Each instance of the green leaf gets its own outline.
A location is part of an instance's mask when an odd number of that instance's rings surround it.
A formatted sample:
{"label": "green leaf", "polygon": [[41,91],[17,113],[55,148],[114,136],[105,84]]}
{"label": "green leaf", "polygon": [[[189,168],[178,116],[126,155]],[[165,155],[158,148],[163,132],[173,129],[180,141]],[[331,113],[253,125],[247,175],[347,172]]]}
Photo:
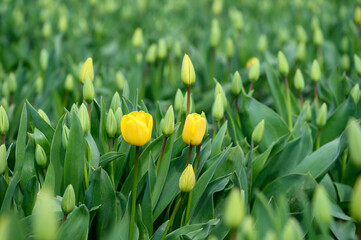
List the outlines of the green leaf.
{"label": "green leaf", "polygon": [[16,157],[15,166],[15,172],[16,172],[20,171],[23,164],[23,161],[25,153],[26,146],[27,126],[27,113],[26,104],[24,104],[23,109],[21,115],[20,124],[17,137],[16,144],[16,151],[15,153]]}
{"label": "green leaf", "polygon": [[34,176],[37,175],[35,163],[35,143],[33,138],[29,135],[29,139],[24,158],[24,160],[20,176],[20,185],[23,192],[26,188],[29,180]]}
{"label": "green leaf", "polygon": [[99,135],[103,153],[109,152],[109,148],[107,135],[106,130],[106,112],[107,112],[104,100],[101,97],[101,114],[99,130]]}
{"label": "green leaf", "polygon": [[15,190],[16,187],[19,182],[20,178],[20,173],[18,172],[17,171],[9,183],[9,185],[6,191],[5,196],[3,200],[2,205],[0,211],[0,215],[1,215],[6,212],[9,211],[11,206],[12,200]]}
{"label": "green leaf", "polygon": [[100,157],[99,162],[99,166],[104,167],[111,162],[114,161],[119,158],[125,155],[124,153],[114,152],[110,152],[106,153]]}
{"label": "green leaf", "polygon": [[29,181],[25,190],[24,191],[24,196],[22,204],[23,211],[24,209],[25,216],[31,215],[32,213],[33,208],[35,204],[36,198],[39,190],[39,186],[38,181],[36,176],[33,176]]}
{"label": "green leaf", "polygon": [[211,156],[210,156],[211,158],[221,153],[221,149],[224,137],[227,129],[228,121],[226,121],[219,130],[217,134],[212,143],[212,147]]}
{"label": "green leaf", "polygon": [[75,209],[74,210],[68,217],[66,221],[63,223],[58,231],[58,238],[56,238],[60,240],[65,239],[73,239],[86,240],[88,237],[89,214],[89,213],[87,209],[84,204],[79,207]]}

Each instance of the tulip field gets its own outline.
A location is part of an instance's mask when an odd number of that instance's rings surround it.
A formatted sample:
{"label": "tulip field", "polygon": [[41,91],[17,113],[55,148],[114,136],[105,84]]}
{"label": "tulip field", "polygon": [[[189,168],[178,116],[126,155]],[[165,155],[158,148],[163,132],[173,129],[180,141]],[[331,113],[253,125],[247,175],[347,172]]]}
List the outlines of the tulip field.
{"label": "tulip field", "polygon": [[159,1],[155,0],[36,0],[1,0],[0,8],[0,240],[83,240],[87,239],[118,240],[223,240],[271,240],[328,239],[351,240],[361,239],[361,0],[200,0],[196,1],[180,0]]}

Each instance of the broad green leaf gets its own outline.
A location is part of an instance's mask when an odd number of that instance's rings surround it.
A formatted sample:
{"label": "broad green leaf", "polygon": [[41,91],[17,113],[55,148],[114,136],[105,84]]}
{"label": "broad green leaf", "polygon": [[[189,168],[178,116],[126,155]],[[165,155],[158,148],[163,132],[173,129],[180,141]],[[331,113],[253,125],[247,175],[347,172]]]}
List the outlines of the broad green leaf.
{"label": "broad green leaf", "polygon": [[106,130],[106,112],[107,112],[104,100],[101,97],[101,114],[99,128],[99,136],[102,148],[102,152],[105,153],[109,152],[109,148],[107,135]]}
{"label": "broad green leaf", "polygon": [[223,141],[227,128],[228,122],[226,121],[219,130],[216,135],[216,136],[213,141],[212,144],[211,158],[221,153],[221,149]]}
{"label": "broad green leaf", "polygon": [[34,176],[37,175],[35,163],[35,144],[34,139],[30,136],[29,135],[29,140],[26,149],[25,153],[24,160],[20,176],[20,184],[22,191],[25,191],[29,180]]}
{"label": "broad green leaf", "polygon": [[5,196],[2,203],[0,211],[0,215],[10,210],[11,205],[13,196],[15,191],[15,189],[19,182],[20,178],[20,173],[18,172],[17,171],[9,183],[8,187],[6,191]]}
{"label": "broad green leaf", "polygon": [[73,212],[68,216],[67,220],[63,223],[58,231],[58,238],[56,238],[60,240],[63,239],[73,239],[86,240],[88,237],[89,213],[85,205],[84,204],[79,207],[73,210]]}
{"label": "broad green leaf", "polygon": [[24,196],[22,205],[23,211],[24,209],[25,216],[31,215],[32,213],[33,208],[35,204],[36,198],[39,190],[39,186],[38,181],[36,176],[34,176],[28,181],[26,189],[24,191]]}
{"label": "broad green leaf", "polygon": [[27,126],[27,117],[28,119],[26,106],[25,102],[23,108],[21,115],[20,124],[17,137],[16,146],[16,151],[15,156],[16,154],[15,168],[15,172],[16,172],[20,171],[23,164],[25,153],[26,146]]}

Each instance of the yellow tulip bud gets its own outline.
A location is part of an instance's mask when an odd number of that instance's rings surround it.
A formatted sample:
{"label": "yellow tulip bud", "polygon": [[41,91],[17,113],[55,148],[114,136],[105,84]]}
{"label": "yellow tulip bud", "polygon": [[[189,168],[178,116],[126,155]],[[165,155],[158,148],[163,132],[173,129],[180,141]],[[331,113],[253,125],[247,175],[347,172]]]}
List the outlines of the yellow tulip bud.
{"label": "yellow tulip bud", "polygon": [[67,215],[72,212],[75,207],[75,203],[76,199],[75,198],[75,194],[73,186],[70,184],[69,184],[64,192],[61,204],[62,210],[65,215]]}
{"label": "yellow tulip bud", "polygon": [[6,148],[5,144],[2,144],[0,147],[0,175],[2,175],[5,171],[7,167],[6,149]]}
{"label": "yellow tulip bud", "polygon": [[232,93],[237,96],[241,93],[242,87],[242,82],[241,77],[238,71],[237,70],[233,76],[232,83]]}
{"label": "yellow tulip bud", "polygon": [[324,40],[322,31],[320,27],[316,27],[314,31],[314,42],[318,47],[321,46]]}
{"label": "yellow tulip bud", "polygon": [[174,114],[172,104],[168,109],[164,119],[164,121],[162,125],[162,132],[164,136],[168,137],[173,133],[174,129]]}
{"label": "yellow tulip bud", "polygon": [[45,152],[43,148],[38,144],[36,144],[35,156],[36,162],[39,167],[44,168],[47,166],[47,157]]}
{"label": "yellow tulip bud", "polygon": [[122,92],[123,91],[126,80],[122,72],[120,71],[119,70],[116,74],[116,80],[117,86],[120,92]]}
{"label": "yellow tulip bud", "polygon": [[206,128],[206,119],[199,114],[195,113],[191,114],[189,114],[186,119],[185,122],[182,134],[182,138],[185,143],[191,145],[199,145],[202,141]]}
{"label": "yellow tulip bud", "polygon": [[78,113],[78,117],[79,119],[83,130],[83,134],[84,134],[88,131],[90,131],[90,121],[87,109],[84,103],[83,102],[79,109]]}
{"label": "yellow tulip bud", "polygon": [[357,25],[358,24],[361,28],[361,7],[359,6],[358,5],[355,9],[354,15],[354,19]]}
{"label": "yellow tulip bud", "polygon": [[288,75],[289,70],[289,66],[286,58],[284,54],[280,51],[278,53],[278,69],[281,74],[285,77]]}
{"label": "yellow tulip bud", "polygon": [[89,79],[84,79],[83,94],[83,96],[85,100],[88,104],[92,102],[94,99],[95,93],[93,84],[91,80]]}
{"label": "yellow tulip bud", "polygon": [[161,59],[165,59],[165,58],[167,55],[167,44],[165,39],[164,38],[160,38],[158,42],[158,58]]}
{"label": "yellow tulip bud", "polygon": [[256,145],[260,143],[262,139],[264,130],[264,120],[261,121],[261,122],[257,124],[257,125],[254,129],[253,133],[252,134],[252,138],[254,142]]}
{"label": "yellow tulip bud", "polygon": [[361,198],[361,176],[359,176],[354,185],[351,197],[350,207],[350,211],[351,215],[356,221],[360,223],[361,221],[361,210],[360,206]]}
{"label": "yellow tulip bud", "polygon": [[66,77],[64,85],[65,90],[69,92],[73,90],[74,86],[74,79],[72,75],[70,74],[69,73]]}
{"label": "yellow tulip bud", "polygon": [[115,116],[112,109],[109,109],[109,111],[106,120],[106,132],[107,130],[108,137],[113,138],[115,135],[117,131],[117,124]]}
{"label": "yellow tulip bud", "polygon": [[183,172],[179,180],[179,188],[181,192],[186,193],[190,192],[193,190],[195,183],[195,174],[193,168],[191,164],[188,164],[188,165]]}
{"label": "yellow tulip bud", "polygon": [[47,50],[46,49],[42,49],[40,53],[40,66],[43,71],[45,71],[47,69],[49,60],[49,54]]}
{"label": "yellow tulip bud", "polygon": [[297,47],[296,60],[299,61],[303,61],[305,59],[306,51],[306,46],[305,42],[300,42]]}
{"label": "yellow tulip bud", "polygon": [[232,39],[230,38],[228,38],[226,42],[226,55],[228,59],[229,57],[229,59],[233,57],[235,52],[234,53],[235,48],[234,50],[234,44]]}
{"label": "yellow tulip bud", "polygon": [[361,150],[360,146],[361,142],[361,129],[358,122],[354,119],[351,119],[349,122],[348,133],[348,141],[351,158],[351,159],[355,165],[359,168],[361,168]]}
{"label": "yellow tulip bud", "polygon": [[8,89],[10,93],[12,93],[16,91],[17,87],[17,83],[16,76],[15,77],[14,73],[10,73],[8,79],[7,78]]}
{"label": "yellow tulip bud", "polygon": [[51,123],[46,113],[41,109],[40,110],[39,108],[38,113],[45,122],[47,122],[51,127]]}
{"label": "yellow tulip bud", "polygon": [[322,185],[318,185],[315,191],[313,198],[313,212],[316,219],[319,224],[324,224],[328,225],[332,222],[331,208],[330,199],[329,201],[328,195],[326,191]]}
{"label": "yellow tulip bud", "polygon": [[354,62],[356,71],[359,76],[361,76],[361,60],[359,56],[355,54],[354,55]]}
{"label": "yellow tulip bud", "polygon": [[212,22],[210,40],[210,46],[213,48],[217,47],[219,44],[220,39],[221,35],[221,32],[218,20],[217,19],[213,19]]}
{"label": "yellow tulip bud", "polygon": [[241,191],[237,188],[233,188],[230,193],[226,200],[225,208],[224,213],[224,221],[227,226],[234,229],[240,226],[246,214],[245,201],[245,195],[243,190]]}
{"label": "yellow tulip bud", "polygon": [[180,111],[183,105],[183,99],[184,101],[183,95],[180,89],[178,89],[175,96],[174,107],[175,105],[175,111],[178,112]]}
{"label": "yellow tulip bud", "polygon": [[141,28],[137,28],[134,33],[133,35],[132,42],[133,46],[136,47],[140,47],[142,45],[143,41],[143,33]]}
{"label": "yellow tulip bud", "polygon": [[320,80],[321,76],[321,72],[319,64],[317,60],[314,60],[312,65],[311,72],[311,78],[313,82],[318,82]]}
{"label": "yellow tulip bud", "polygon": [[300,69],[297,69],[295,75],[294,80],[294,84],[297,91],[302,92],[304,88],[305,85],[304,80],[302,73]]}
{"label": "yellow tulip bud", "polygon": [[7,114],[3,106],[0,106],[0,135],[4,136],[7,132],[9,128],[9,122]]}
{"label": "yellow tulip bud", "polygon": [[68,141],[69,137],[69,132],[70,132],[69,128],[65,125],[63,126],[62,135],[62,144],[65,149],[67,148]]}
{"label": "yellow tulip bud", "polygon": [[124,140],[130,144],[137,146],[142,146],[150,140],[152,132],[153,124],[153,119],[151,115],[142,111],[135,111],[123,116],[121,120],[121,130]]}
{"label": "yellow tulip bud", "polygon": [[316,124],[319,127],[317,128],[321,128],[326,124],[327,112],[327,107],[326,103],[323,103],[321,107],[317,113]]}
{"label": "yellow tulip bud", "polygon": [[88,58],[83,65],[81,70],[79,78],[82,84],[84,84],[86,78],[92,82],[94,81],[94,75],[93,62],[92,58]]}
{"label": "yellow tulip bud", "polygon": [[181,72],[181,78],[183,83],[188,87],[192,86],[194,84],[196,77],[194,68],[191,60],[187,54],[185,54],[183,58]]}
{"label": "yellow tulip bud", "polygon": [[155,62],[157,54],[157,46],[156,44],[152,44],[148,49],[146,56],[146,59],[147,63],[151,64]]}
{"label": "yellow tulip bud", "polygon": [[355,103],[358,103],[360,96],[360,89],[359,84],[357,84],[351,89],[350,94],[353,99]]}
{"label": "yellow tulip bud", "polygon": [[251,82],[255,82],[259,79],[260,73],[260,63],[258,59],[256,58],[253,63],[250,67],[249,73],[248,77],[249,75],[249,79]]}

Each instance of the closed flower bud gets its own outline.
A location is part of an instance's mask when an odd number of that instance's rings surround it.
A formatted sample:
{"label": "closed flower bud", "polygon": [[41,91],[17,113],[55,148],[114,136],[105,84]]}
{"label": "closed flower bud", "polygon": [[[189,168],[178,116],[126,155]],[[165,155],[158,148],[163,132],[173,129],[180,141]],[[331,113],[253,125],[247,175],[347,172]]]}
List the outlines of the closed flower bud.
{"label": "closed flower bud", "polygon": [[359,6],[358,5],[355,9],[354,15],[354,19],[357,25],[358,24],[361,28],[361,7]]}
{"label": "closed flower bud", "polygon": [[235,229],[239,227],[244,219],[245,215],[246,215],[245,200],[245,195],[243,189],[242,192],[237,188],[233,188],[228,196],[226,200],[224,212],[224,221],[227,226],[233,229]]}
{"label": "closed flower bud", "polygon": [[42,29],[42,34],[44,38],[49,38],[52,33],[52,28],[50,22],[45,22]]}
{"label": "closed flower bud", "polygon": [[327,107],[326,103],[323,103],[318,112],[317,111],[316,125],[319,127],[317,128],[321,128],[326,124],[327,112]]}
{"label": "closed flower bud", "polygon": [[280,51],[278,53],[278,68],[279,72],[283,75],[282,76],[286,77],[288,74],[289,70],[289,66],[286,58],[284,54]]}
{"label": "closed flower bud", "polygon": [[183,58],[181,72],[181,78],[183,83],[188,87],[192,86],[194,84],[196,77],[194,68],[191,60],[187,54],[185,54]]}
{"label": "closed flower bud", "polygon": [[361,61],[360,57],[355,54],[354,56],[353,54],[353,58],[355,62],[355,68],[358,75],[361,76]]}
{"label": "closed flower bud", "polygon": [[172,104],[168,109],[164,119],[164,121],[161,129],[164,136],[168,137],[173,133],[174,129],[174,114]]}
{"label": "closed flower bud", "polygon": [[183,105],[183,99],[184,101],[183,95],[180,89],[178,89],[175,96],[174,107],[175,105],[175,111],[178,112],[180,111]]}
{"label": "closed flower bud", "polygon": [[119,107],[120,109],[122,105],[120,97],[118,93],[119,92],[115,92],[115,93],[112,98],[111,102],[110,107],[113,111],[114,113]]}
{"label": "closed flower bud", "polygon": [[350,211],[351,215],[356,221],[360,223],[361,221],[361,210],[360,206],[361,198],[361,176],[359,176],[354,185],[351,197],[350,206]]}
{"label": "closed flower bud", "polygon": [[69,128],[65,125],[63,126],[62,135],[62,144],[65,149],[67,148],[67,145],[69,137],[69,132],[70,132]]}
{"label": "closed flower bud", "polygon": [[84,135],[87,131],[90,131],[90,121],[87,109],[84,103],[83,102],[78,111],[78,117],[80,121],[83,131]]}
{"label": "closed flower bud", "polygon": [[123,113],[121,107],[120,107],[116,110],[115,115],[117,127],[116,137],[119,137],[121,134],[121,126],[120,128],[121,119],[123,115]]}
{"label": "closed flower bud", "polygon": [[313,212],[316,220],[320,225],[324,224],[328,226],[331,222],[332,221],[332,217],[331,212],[332,212],[331,208],[331,204],[326,191],[322,185],[318,185],[316,188],[313,198]]}
{"label": "closed flower bud", "polygon": [[117,122],[114,114],[112,109],[109,109],[109,111],[106,120],[106,131],[108,135],[108,137],[113,138],[115,135],[117,131]]}
{"label": "closed flower bud", "polygon": [[40,110],[39,108],[38,113],[45,122],[47,122],[51,127],[51,123],[46,113],[41,109]]}
{"label": "closed flower bud", "polygon": [[185,123],[183,128],[182,137],[184,143],[195,146],[199,145],[202,141],[205,133],[206,127],[206,123],[207,125],[206,119],[199,114],[195,113],[191,114],[189,114],[186,118]]}
{"label": "closed flower bud", "polygon": [[308,122],[310,122],[312,117],[312,113],[310,104],[308,104],[306,106],[306,102],[305,103],[306,107],[307,106],[306,120]]}
{"label": "closed flower bud", "polygon": [[299,43],[303,43],[307,42],[308,38],[307,34],[305,30],[302,25],[297,25],[296,30],[296,36],[297,40]]}
{"label": "closed flower bud", "polygon": [[242,82],[241,77],[238,71],[237,70],[233,76],[232,83],[232,93],[236,96],[237,96],[241,93],[242,87]]}
{"label": "closed flower bud", "polygon": [[194,187],[195,183],[195,174],[193,168],[191,164],[188,164],[188,165],[183,172],[179,180],[179,187],[180,191],[184,193],[188,193],[192,191]]}
{"label": "closed flower bud", "polygon": [[95,93],[93,84],[91,80],[87,79],[86,78],[84,83],[83,90],[83,96],[85,100],[88,104],[92,102],[94,99]]}
{"label": "closed flower bud", "polygon": [[315,45],[319,47],[320,46],[322,45],[324,40],[322,31],[320,27],[316,27],[314,31],[314,41]]}
{"label": "closed flower bud", "polygon": [[299,61],[303,61],[305,59],[306,51],[306,44],[304,42],[300,42],[297,47],[296,60]]}
{"label": "closed flower bud", "polygon": [[234,8],[232,8],[229,12],[230,18],[233,25],[237,31],[241,31],[243,28],[243,16],[241,12]]}
{"label": "closed flower bud", "polygon": [[46,49],[42,49],[40,53],[40,66],[43,71],[45,71],[47,69],[49,60],[49,54],[47,50]]}
{"label": "closed flower bud", "polygon": [[7,110],[9,106],[7,105],[9,105],[8,102],[7,98],[5,97],[4,96],[1,100],[0,106],[1,105],[2,105],[6,111],[7,111]]}
{"label": "closed flower bud", "polygon": [[1,88],[2,94],[4,97],[5,97],[9,96],[9,91],[10,93],[8,86],[8,81],[4,81],[1,87],[2,89]]}
{"label": "closed flower bud", "polygon": [[74,88],[74,79],[72,75],[70,74],[69,73],[66,77],[64,85],[65,90],[69,92],[71,92]]}
{"label": "closed flower bud", "polygon": [[87,79],[91,81],[92,83],[94,80],[94,73],[93,62],[92,58],[88,58],[83,65],[80,73],[79,78],[82,84],[84,84],[85,80]]}
{"label": "closed flower bud", "polygon": [[252,82],[256,82],[259,78],[260,74],[260,63],[258,59],[256,58],[253,64],[251,65],[248,76],[250,81]]}
{"label": "closed flower bud", "polygon": [[232,39],[230,38],[228,38],[226,42],[226,55],[228,59],[229,57],[229,59],[233,57],[234,55],[234,44]]}
{"label": "closed flower bud", "polygon": [[143,56],[141,52],[138,52],[136,55],[136,61],[138,64],[142,63],[143,59]]}
{"label": "closed flower bud", "polygon": [[215,99],[212,110],[212,115],[215,121],[219,121],[223,118],[224,114],[224,109],[222,97],[220,93],[218,93]]}
{"label": "closed flower bud", "polygon": [[140,47],[142,45],[143,41],[143,33],[142,29],[138,27],[135,31],[133,35],[132,42],[133,46],[136,47]]}
{"label": "closed flower bud", "polygon": [[358,122],[354,119],[351,119],[349,123],[348,132],[348,142],[350,151],[351,159],[356,166],[361,169],[361,150],[360,146],[361,142],[361,129]]}
{"label": "closed flower bud", "polygon": [[314,60],[312,65],[311,72],[311,77],[312,81],[316,83],[317,82],[320,80],[321,76],[321,72],[319,64],[317,60]]}
{"label": "closed flower bud", "polygon": [[153,119],[151,115],[142,111],[135,111],[123,116],[121,120],[121,130],[124,140],[130,144],[137,146],[142,146],[146,144],[150,140],[152,132],[153,124]]}
{"label": "closed flower bud", "polygon": [[294,81],[294,85],[297,91],[302,92],[305,86],[303,75],[300,69],[297,69],[295,74]]}
{"label": "closed flower bud", "polygon": [[44,168],[47,166],[47,157],[45,152],[43,148],[38,144],[36,144],[35,156],[36,162],[39,167]]}
{"label": "closed flower bud", "polygon": [[340,43],[341,50],[344,54],[345,53],[347,52],[349,47],[348,39],[345,35],[341,40],[341,45]]}
{"label": "closed flower bud", "polygon": [[350,94],[351,96],[355,102],[356,103],[358,103],[360,96],[360,89],[359,84],[357,84],[351,89]]}
{"label": "closed flower bud", "polygon": [[157,46],[156,44],[152,44],[148,49],[146,55],[146,62],[149,64],[151,64],[155,62],[157,54]]}
{"label": "closed flower bud", "polygon": [[257,61],[258,61],[260,60],[256,57],[254,57],[250,59],[246,62],[246,68],[249,69],[251,68],[253,64]]}
{"label": "closed flower bud", "polygon": [[69,184],[64,192],[61,204],[61,207],[64,214],[67,215],[72,212],[75,207],[75,194],[73,186],[70,184]]}
{"label": "closed flower bud", "polygon": [[244,233],[245,237],[245,239],[249,239],[252,240],[256,239],[254,226],[255,224],[253,217],[251,215],[247,215],[244,219],[242,225],[242,232]]}
{"label": "closed flower bud", "polygon": [[7,167],[6,151],[6,147],[5,144],[2,144],[0,147],[0,175],[4,174],[5,171]]}
{"label": "closed flower bud", "polygon": [[344,71],[348,71],[350,67],[350,60],[348,55],[347,54],[343,54],[341,58],[341,66]]}
{"label": "closed flower bud", "polygon": [[264,130],[264,120],[261,121],[261,122],[257,124],[257,125],[254,129],[252,134],[252,138],[255,144],[256,145],[260,143],[262,139]]}
{"label": "closed flower bud", "polygon": [[122,72],[120,71],[119,70],[116,74],[116,80],[117,86],[120,92],[122,92],[124,88],[125,82],[126,80]]}
{"label": "closed flower bud", "polygon": [[282,240],[300,240],[304,239],[302,230],[297,220],[292,217],[290,218],[289,218],[283,230],[282,236]]}
{"label": "closed flower bud", "polygon": [[4,136],[7,132],[9,128],[9,122],[7,114],[3,106],[0,106],[0,135]]}
{"label": "closed flower bud", "polygon": [[210,37],[210,46],[213,48],[217,47],[219,44],[221,33],[219,23],[217,19],[213,19],[212,21]]}
{"label": "closed flower bud", "polygon": [[66,32],[68,24],[67,14],[66,16],[66,14],[62,14],[59,19],[58,26],[59,31],[62,32]]}
{"label": "closed flower bud", "polygon": [[165,59],[165,58],[167,55],[167,44],[165,39],[164,38],[160,38],[158,42],[158,52],[157,54],[159,59]]}
{"label": "closed flower bud", "polygon": [[265,34],[262,34],[259,39],[258,42],[258,43],[257,47],[259,52],[264,53],[268,46],[268,42],[267,37]]}
{"label": "closed flower bud", "polygon": [[38,76],[35,82],[36,92],[38,94],[42,92],[44,83],[43,78],[40,76]]}
{"label": "closed flower bud", "polygon": [[219,82],[216,82],[216,84],[214,96],[216,98],[218,94],[220,94],[222,98],[222,101],[224,108],[226,107],[228,103],[227,100],[225,93],[222,86]]}
{"label": "closed flower bud", "polygon": [[213,3],[212,8],[213,12],[215,15],[219,15],[222,11],[223,7],[223,0],[214,0]]}
{"label": "closed flower bud", "polygon": [[17,87],[17,81],[15,75],[12,73],[10,73],[7,81],[8,87],[9,92],[12,93],[16,91]]}

